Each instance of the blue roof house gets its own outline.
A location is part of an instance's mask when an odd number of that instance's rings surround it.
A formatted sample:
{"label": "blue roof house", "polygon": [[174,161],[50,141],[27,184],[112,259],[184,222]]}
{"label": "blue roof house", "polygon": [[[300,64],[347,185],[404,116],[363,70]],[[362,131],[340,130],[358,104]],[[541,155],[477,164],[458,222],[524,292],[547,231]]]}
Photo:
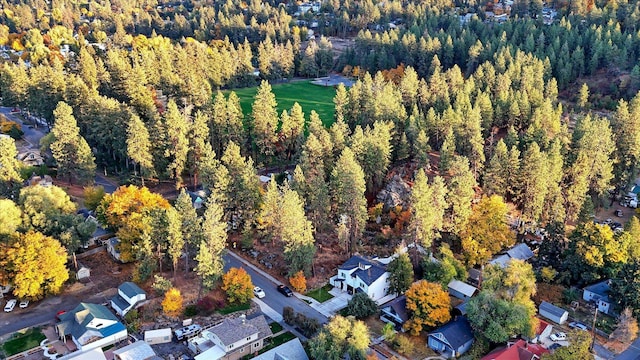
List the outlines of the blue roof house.
{"label": "blue roof house", "polygon": [[588,286],[583,289],[583,300],[593,302],[597,305],[599,311],[607,314],[612,315],[612,302],[609,297],[610,287],[610,280],[605,280]]}
{"label": "blue roof house", "polygon": [[71,336],[79,351],[85,352],[92,349],[104,347],[126,339],[128,334],[126,328],[107,307],[98,304],[84,303],[80,303],[76,308],[66,313],[59,315],[60,322],[56,324],[56,330],[60,338],[64,340],[66,336]]}
{"label": "blue roof house", "polygon": [[466,317],[460,316],[430,333],[429,332],[427,346],[447,358],[453,358],[458,357],[468,351],[474,341],[473,331]]}

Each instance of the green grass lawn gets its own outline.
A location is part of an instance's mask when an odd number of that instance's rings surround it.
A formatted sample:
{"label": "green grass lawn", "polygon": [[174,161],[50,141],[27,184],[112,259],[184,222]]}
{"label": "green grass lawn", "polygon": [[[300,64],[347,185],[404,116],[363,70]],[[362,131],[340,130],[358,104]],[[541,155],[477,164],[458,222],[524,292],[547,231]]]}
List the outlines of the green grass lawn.
{"label": "green grass lawn", "polygon": [[321,303],[326,301],[334,297],[335,296],[331,295],[328,291],[333,287],[330,285],[326,285],[322,287],[308,292],[305,294]]}
{"label": "green grass lawn", "polygon": [[283,329],[282,325],[276,322],[273,322],[269,324],[269,326],[273,334],[275,334],[283,330]]}
{"label": "green grass lawn", "polygon": [[[294,103],[298,102],[305,114],[305,117],[308,121],[311,110],[315,110],[319,115],[324,124],[329,127],[333,122],[335,108],[334,110],[333,98],[336,92],[333,87],[327,87],[311,84],[310,81],[302,81],[272,85],[272,90],[276,98],[277,104],[278,114],[281,114],[283,110],[290,110]],[[256,92],[258,87],[247,88],[233,89],[240,99],[241,106],[246,119],[249,116]],[[231,90],[223,92],[227,95]]]}
{"label": "green grass lawn", "polygon": [[6,356],[11,356],[33,348],[39,346],[40,342],[46,338],[39,328],[33,328],[28,331],[24,334],[15,333],[13,339],[9,340],[3,344],[3,349]]}
{"label": "green grass lawn", "polygon": [[250,303],[245,303],[247,304],[242,304],[228,305],[225,307],[217,310],[217,312],[224,315],[232,313],[237,311],[246,310],[250,309]]}

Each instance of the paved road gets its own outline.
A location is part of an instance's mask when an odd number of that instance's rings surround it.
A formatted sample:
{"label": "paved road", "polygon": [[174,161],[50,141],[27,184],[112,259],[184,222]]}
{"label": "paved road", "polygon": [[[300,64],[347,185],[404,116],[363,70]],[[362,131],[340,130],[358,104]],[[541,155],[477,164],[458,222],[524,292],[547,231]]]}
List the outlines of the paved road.
{"label": "paved road", "polygon": [[[75,308],[81,301],[96,302],[103,302],[107,299],[80,299],[73,295],[63,295],[48,298],[40,302],[31,303],[28,308],[24,309],[16,308],[10,313],[0,312],[0,337],[4,336],[19,330],[47,322],[55,322],[55,316],[58,311],[63,310],[69,310]],[[263,288],[266,294],[265,298],[261,299],[267,305],[280,314],[285,306],[290,306],[297,312],[302,313],[309,317],[316,318],[319,322],[325,324],[329,319],[309,306],[304,302],[295,297],[285,297],[276,290],[276,285],[264,276],[250,268],[243,266],[250,275],[254,284]],[[225,271],[231,267],[242,267],[242,263],[229,255],[225,255]],[[7,299],[2,299],[0,303],[3,307]]]}
{"label": "paved road", "polygon": [[290,306],[297,312],[316,319],[322,324],[326,323],[328,321],[327,317],[318,312],[303,301],[295,297],[287,297],[278,292],[276,288],[277,284],[274,283],[266,277],[250,268],[244,265],[238,260],[228,255],[225,255],[225,271],[232,267],[242,267],[248,272],[251,277],[253,284],[262,288],[265,291],[266,297],[259,299],[281,315],[285,306]]}
{"label": "paved road", "polygon": [[623,352],[614,358],[617,360],[635,360],[640,359],[640,338],[638,338]]}

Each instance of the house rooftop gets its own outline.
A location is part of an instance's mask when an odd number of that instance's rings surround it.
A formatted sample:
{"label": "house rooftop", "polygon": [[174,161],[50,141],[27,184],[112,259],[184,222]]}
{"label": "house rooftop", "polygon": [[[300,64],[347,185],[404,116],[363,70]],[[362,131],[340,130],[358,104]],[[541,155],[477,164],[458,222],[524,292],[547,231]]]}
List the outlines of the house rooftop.
{"label": "house rooftop", "polygon": [[508,343],[506,348],[497,349],[481,358],[481,360],[531,360],[535,358],[537,359],[541,357],[541,355],[549,352],[548,350],[537,344],[530,344],[520,338],[519,340],[514,343]]}
{"label": "house rooftop", "polygon": [[461,293],[466,296],[469,297],[473,296],[476,292],[477,288],[464,282],[457,280],[453,280],[452,279],[448,285],[448,288],[456,291]]}
{"label": "house rooftop", "polygon": [[299,339],[295,338],[291,340],[258,356],[253,358],[255,360],[307,360],[309,359]]}
{"label": "house rooftop", "polygon": [[[73,310],[64,314],[59,315],[60,323],[56,326],[62,334],[71,334],[74,338],[79,339],[88,331],[96,334],[100,334],[101,337],[106,337],[117,333],[126,329],[123,324],[118,321],[114,314],[110,312],[108,308],[102,305],[87,303],[81,303]],[[100,329],[86,328],[94,319],[110,320],[116,322],[111,325]]]}
{"label": "house rooftop", "polygon": [[558,317],[562,317],[566,311],[566,310],[563,309],[559,307],[545,301],[544,301],[540,304],[539,308],[539,312],[544,311],[545,311],[553,315]]}
{"label": "house rooftop", "polygon": [[605,280],[588,286],[584,288],[585,291],[589,291],[599,296],[601,301],[609,302],[609,298],[608,297],[610,289],[609,280]]}
{"label": "house rooftop", "polygon": [[209,331],[215,334],[225,346],[227,346],[257,333],[259,338],[270,336],[272,333],[264,317],[261,315],[251,319],[247,319],[244,317],[240,317],[232,319],[226,318],[219,324],[209,329]]}
{"label": "house rooftop", "polygon": [[383,275],[386,271],[386,266],[375,260],[358,255],[354,255],[338,268],[342,270],[349,270],[358,269],[351,274],[360,278],[365,284],[370,285]]}
{"label": "house rooftop", "polygon": [[118,290],[125,294],[127,297],[131,298],[141,294],[147,295],[145,294],[147,293],[138,286],[132,282],[125,282],[118,287]]}
{"label": "house rooftop", "polygon": [[533,258],[534,254],[532,250],[525,244],[521,243],[516,245],[512,248],[507,251],[507,253],[511,258],[525,261],[530,259]]}
{"label": "house rooftop", "polygon": [[393,309],[394,313],[398,315],[403,321],[407,321],[410,317],[407,311],[406,306],[407,303],[405,294],[396,298],[382,306],[382,309],[389,308]]}
{"label": "house rooftop", "polygon": [[125,360],[150,360],[163,359],[157,356],[154,351],[149,344],[143,341],[137,341],[126,346],[116,350],[112,352],[116,359]]}
{"label": "house rooftop", "polygon": [[452,348],[456,349],[458,348],[473,338],[473,332],[469,322],[466,317],[460,316],[430,333],[429,335],[441,334],[446,340]]}

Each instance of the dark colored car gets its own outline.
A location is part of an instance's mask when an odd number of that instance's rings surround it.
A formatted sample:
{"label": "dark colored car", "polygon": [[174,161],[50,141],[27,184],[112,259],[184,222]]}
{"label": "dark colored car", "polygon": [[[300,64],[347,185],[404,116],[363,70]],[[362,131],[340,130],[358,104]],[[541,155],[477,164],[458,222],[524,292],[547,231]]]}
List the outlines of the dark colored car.
{"label": "dark colored car", "polygon": [[554,350],[558,348],[562,347],[562,345],[558,343],[555,343],[551,345],[548,348],[548,350]]}
{"label": "dark colored car", "polygon": [[293,295],[293,293],[287,286],[283,285],[278,285],[277,288],[278,291],[284,295],[288,297],[294,296]]}

